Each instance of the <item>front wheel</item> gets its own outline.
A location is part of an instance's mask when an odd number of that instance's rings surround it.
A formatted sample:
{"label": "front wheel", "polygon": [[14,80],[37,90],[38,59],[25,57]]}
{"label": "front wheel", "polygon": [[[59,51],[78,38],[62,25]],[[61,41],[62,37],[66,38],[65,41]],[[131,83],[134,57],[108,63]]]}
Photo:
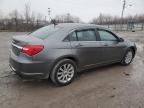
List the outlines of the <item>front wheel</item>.
{"label": "front wheel", "polygon": [[121,64],[127,66],[125,65],[129,65],[132,61],[134,56],[134,53],[132,49],[128,49],[125,54],[121,62]]}
{"label": "front wheel", "polygon": [[76,69],[76,65],[75,62],[69,59],[62,59],[64,60],[60,60],[54,67],[51,73],[50,77],[53,83],[58,86],[63,86],[67,85],[72,82],[75,76],[77,68]]}

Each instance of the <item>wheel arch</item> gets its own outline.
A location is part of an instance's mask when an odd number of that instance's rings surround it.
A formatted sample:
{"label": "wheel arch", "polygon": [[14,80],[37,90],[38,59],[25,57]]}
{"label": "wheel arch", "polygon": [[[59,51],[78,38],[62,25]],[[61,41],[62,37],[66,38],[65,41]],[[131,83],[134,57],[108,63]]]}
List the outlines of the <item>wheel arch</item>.
{"label": "wheel arch", "polygon": [[136,52],[136,51],[135,47],[131,46],[128,48],[131,49],[133,52],[134,53],[133,58],[135,56]]}
{"label": "wheel arch", "polygon": [[51,71],[47,73],[46,78],[49,78],[50,74],[51,74],[52,70],[56,64],[57,63],[61,60],[65,59],[69,59],[75,62],[77,67],[77,71],[79,66],[77,65],[79,65],[79,61],[78,60],[75,56],[71,55],[66,55],[61,57],[60,57],[54,60],[54,61],[51,66],[50,70],[48,71]]}
{"label": "wheel arch", "polygon": [[136,50],[134,46],[129,46],[125,48],[124,47],[124,52],[121,59],[123,59],[123,58],[128,50],[130,49],[134,52],[133,59],[136,53]]}
{"label": "wheel arch", "polygon": [[78,60],[75,56],[71,55],[66,55],[61,57],[60,57],[55,60],[54,64],[55,64],[61,60],[64,59],[69,59],[75,62],[77,66],[78,64]]}

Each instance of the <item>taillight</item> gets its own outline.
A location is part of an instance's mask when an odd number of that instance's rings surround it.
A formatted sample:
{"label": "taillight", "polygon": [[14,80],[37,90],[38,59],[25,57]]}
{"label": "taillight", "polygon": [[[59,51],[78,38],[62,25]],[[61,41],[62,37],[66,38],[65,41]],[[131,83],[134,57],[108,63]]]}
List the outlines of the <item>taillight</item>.
{"label": "taillight", "polygon": [[26,54],[30,56],[32,56],[36,54],[37,54],[43,50],[44,46],[40,45],[29,45],[25,46],[22,46],[22,51],[21,52]]}

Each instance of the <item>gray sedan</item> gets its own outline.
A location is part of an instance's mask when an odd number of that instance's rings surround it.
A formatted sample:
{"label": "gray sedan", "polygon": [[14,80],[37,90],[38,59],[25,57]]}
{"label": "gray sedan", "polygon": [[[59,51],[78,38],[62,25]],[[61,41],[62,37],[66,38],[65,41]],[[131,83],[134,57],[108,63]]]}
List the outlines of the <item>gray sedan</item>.
{"label": "gray sedan", "polygon": [[90,24],[86,24],[68,23],[70,24],[65,24],[51,25],[43,27],[33,32],[26,35],[20,36],[14,36],[12,40],[12,45],[10,53],[10,59],[9,61],[11,69],[16,73],[22,77],[27,78],[38,78],[45,79],[50,78],[53,83],[59,86],[67,85],[72,82],[77,72],[87,69],[114,63],[119,63],[122,65],[129,65],[132,61],[136,53],[136,45],[129,41],[124,40],[111,31],[103,27]]}

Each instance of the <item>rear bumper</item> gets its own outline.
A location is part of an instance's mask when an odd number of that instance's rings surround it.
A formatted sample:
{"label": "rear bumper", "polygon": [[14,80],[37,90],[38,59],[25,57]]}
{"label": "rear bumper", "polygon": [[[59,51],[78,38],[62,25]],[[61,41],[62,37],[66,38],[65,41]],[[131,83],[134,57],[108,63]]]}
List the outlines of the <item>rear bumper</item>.
{"label": "rear bumper", "polygon": [[9,62],[9,64],[12,70],[17,74],[23,78],[33,78],[44,79],[48,78],[50,72],[49,69],[49,63],[43,62],[23,62],[23,63],[19,61],[17,61],[10,57]]}

